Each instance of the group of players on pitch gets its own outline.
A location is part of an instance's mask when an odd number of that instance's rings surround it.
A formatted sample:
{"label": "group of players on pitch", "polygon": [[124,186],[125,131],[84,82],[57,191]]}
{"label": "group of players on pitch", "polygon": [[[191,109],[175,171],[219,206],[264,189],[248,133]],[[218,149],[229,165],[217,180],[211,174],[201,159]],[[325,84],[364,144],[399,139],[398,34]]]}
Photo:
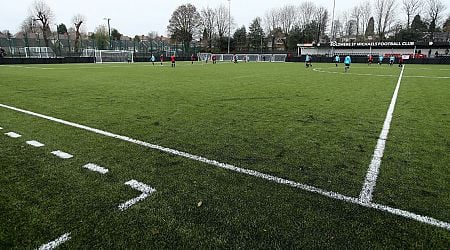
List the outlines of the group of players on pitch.
{"label": "group of players on pitch", "polygon": [[[176,59],[175,55],[172,55],[171,57],[170,55],[171,67],[175,67],[176,65]],[[155,65],[156,57],[152,54],[150,58],[150,62],[153,64],[151,65]],[[164,56],[162,53],[160,56],[160,65],[162,66],[164,62]]]}
{"label": "group of players on pitch", "polygon": [[[171,55],[173,56],[170,56],[171,66],[172,67],[176,67],[176,59],[175,55]],[[150,58],[150,63],[151,61],[152,65],[155,65],[156,59],[156,57],[152,54]],[[160,65],[162,66],[164,62],[164,58],[165,58],[163,54],[161,54],[160,57]],[[197,58],[196,57],[193,53],[191,56],[191,62],[193,65]],[[211,58],[213,64],[216,64],[217,59],[216,55],[213,55]],[[236,64],[237,62],[237,56],[234,56],[233,59]],[[206,63],[208,63],[208,58],[206,58]]]}
{"label": "group of players on pitch", "polygon": [[[344,68],[345,72],[349,72],[350,66],[352,62],[351,56],[347,55],[344,59],[344,63],[345,67]],[[305,62],[305,64],[306,68],[312,67],[312,57],[311,55],[306,55]],[[335,66],[338,67],[341,61],[341,57],[337,54],[334,59]],[[394,55],[389,56],[389,64],[391,67],[395,63],[395,59],[396,59]],[[372,55],[368,55],[368,66],[372,65],[373,61],[373,57]],[[383,64],[384,57],[385,56],[381,55],[378,58],[378,64],[381,65]],[[398,67],[403,67],[403,59],[400,55],[398,62]]]}

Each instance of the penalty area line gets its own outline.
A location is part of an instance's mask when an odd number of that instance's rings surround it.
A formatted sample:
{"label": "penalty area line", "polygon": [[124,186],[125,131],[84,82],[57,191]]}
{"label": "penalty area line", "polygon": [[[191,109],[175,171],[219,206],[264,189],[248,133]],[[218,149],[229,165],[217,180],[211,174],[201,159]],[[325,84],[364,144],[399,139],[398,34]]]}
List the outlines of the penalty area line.
{"label": "penalty area line", "polygon": [[[170,154],[175,155],[210,165],[262,179],[276,183],[289,186],[306,191],[334,199],[346,202],[351,203],[396,215],[448,230],[450,231],[450,223],[438,220],[430,217],[414,214],[414,213],[369,202],[362,202],[357,198],[347,196],[334,192],[328,191],[315,187],[274,176],[266,174],[253,170],[242,168],[229,164],[223,163],[203,157],[157,145],[116,134],[98,129],[52,117],[34,112],[21,109],[3,104],[0,104],[1,107],[33,116],[38,117],[69,126],[77,128],[95,133],[146,147]],[[142,196],[136,198],[140,200],[147,197],[140,197]]]}
{"label": "penalty area line", "polygon": [[373,155],[359,198],[360,201],[364,203],[368,203],[372,201],[373,193],[379,173],[382,159],[392,120],[399,91],[401,82],[403,75],[405,67],[403,67],[399,76],[397,84],[389,107],[387,113],[382,130],[379,136],[376,147],[374,151]]}
{"label": "penalty area line", "polygon": [[37,249],[40,250],[49,250],[54,249],[62,244],[67,241],[71,239],[70,234],[71,233],[66,233],[57,239],[41,246]]}

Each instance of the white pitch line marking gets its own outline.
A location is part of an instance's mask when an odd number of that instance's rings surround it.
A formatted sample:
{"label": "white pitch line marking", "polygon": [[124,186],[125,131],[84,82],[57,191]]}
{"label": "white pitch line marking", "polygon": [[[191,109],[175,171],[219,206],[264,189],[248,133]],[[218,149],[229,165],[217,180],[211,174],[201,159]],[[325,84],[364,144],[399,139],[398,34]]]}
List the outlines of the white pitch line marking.
{"label": "white pitch line marking", "polygon": [[1,128],[0,126],[0,130],[3,130],[2,126]]}
{"label": "white pitch line marking", "polygon": [[12,138],[20,138],[22,135],[19,134],[14,132],[9,132],[4,134]]}
{"label": "white pitch line marking", "polygon": [[33,140],[31,141],[27,141],[26,143],[34,147],[41,147],[45,146],[45,145],[37,141]]}
{"label": "white pitch line marking", "polygon": [[403,67],[399,77],[390,105],[387,112],[383,127],[376,145],[370,165],[359,197],[359,200],[364,203],[368,203],[372,201],[373,193],[376,183],[378,176],[381,163],[385,148],[386,142],[388,136],[397,99],[398,95],[403,74],[405,67]]}
{"label": "white pitch line marking", "polygon": [[[385,77],[393,77],[396,75],[373,74],[367,73],[354,73],[350,72],[344,73],[346,72],[329,71],[325,71],[324,68],[314,68],[313,71],[321,73],[333,74],[348,75],[366,76]],[[423,76],[417,75],[419,76],[404,76],[404,78],[420,78],[439,79],[450,79],[450,77],[444,76]],[[361,69],[366,68],[370,68],[368,67],[357,67],[355,68]],[[335,67],[331,67],[333,68],[328,68],[331,69],[335,69]]]}
{"label": "white pitch line marking", "polygon": [[62,159],[69,159],[73,157],[73,155],[67,153],[59,150],[57,151],[50,152],[54,155]]}
{"label": "white pitch line marking", "polygon": [[237,167],[230,164],[222,163],[199,156],[194,155],[184,152],[152,144],[120,135],[71,122],[60,119],[37,113],[2,104],[0,104],[1,107],[48,120],[58,123],[77,128],[98,134],[139,145],[164,152],[170,154],[179,156],[214,166],[236,172],[259,178],[266,180],[300,189],[305,191],[314,193],[334,199],[351,203],[381,211],[387,212],[393,214],[424,223],[434,226],[446,229],[450,231],[450,223],[442,221],[440,221],[430,217],[419,215],[406,211],[377,204],[360,202],[358,198],[350,197],[334,192],[328,191],[304,184],[269,175],[252,170]]}
{"label": "white pitch line marking", "polygon": [[125,184],[143,193],[137,197],[127,201],[123,203],[118,206],[119,210],[123,211],[127,209],[138,202],[145,199],[152,193],[156,191],[155,189],[143,183],[139,182],[135,180],[131,180],[125,183]]}
{"label": "white pitch line marking", "polygon": [[57,239],[41,246],[37,249],[40,250],[51,250],[57,247],[67,241],[71,239],[70,234],[71,233],[66,233]]}
{"label": "white pitch line marking", "polygon": [[98,172],[102,174],[105,174],[109,172],[109,170],[100,166],[99,166],[95,164],[89,163],[83,166],[83,168],[85,168],[95,172]]}

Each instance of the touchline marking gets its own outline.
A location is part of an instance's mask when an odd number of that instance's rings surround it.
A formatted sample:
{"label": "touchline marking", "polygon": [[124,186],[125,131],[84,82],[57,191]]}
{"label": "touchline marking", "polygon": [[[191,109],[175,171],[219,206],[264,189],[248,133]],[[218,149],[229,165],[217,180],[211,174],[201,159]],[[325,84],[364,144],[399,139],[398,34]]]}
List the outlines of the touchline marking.
{"label": "touchline marking", "polygon": [[55,248],[67,241],[71,239],[70,234],[71,233],[66,233],[57,239],[41,246],[37,249],[40,250],[50,250]]}
{"label": "touchline marking", "polygon": [[95,164],[89,163],[85,165],[84,164],[83,168],[89,169],[89,170],[101,173],[101,174],[105,174],[109,172],[109,170],[100,166],[99,166]]}
{"label": "touchline marking", "polygon": [[155,189],[143,183],[139,182],[135,180],[131,180],[125,183],[125,184],[143,193],[137,197],[130,200],[118,206],[119,210],[123,211],[127,209],[138,202],[145,199],[151,194],[156,191]]}
{"label": "touchline marking", "polygon": [[37,141],[31,140],[33,141],[27,141],[26,143],[34,147],[41,147],[45,146],[45,145]]}
{"label": "touchline marking", "polygon": [[384,151],[390,128],[391,123],[400,87],[401,82],[405,67],[403,67],[400,74],[390,105],[387,112],[383,127],[376,145],[370,165],[359,197],[359,200],[364,203],[368,203],[372,201],[374,188],[375,188]]}
{"label": "touchline marking", "polygon": [[449,230],[450,232],[450,223],[442,221],[429,217],[416,214],[406,211],[386,206],[373,203],[366,203],[362,202],[357,198],[347,196],[334,192],[329,191],[277,177],[251,170],[237,167],[229,164],[222,163],[199,156],[194,155],[184,152],[152,144],[127,137],[82,125],[60,119],[37,113],[2,104],[0,104],[1,107],[48,120],[70,126],[124,141],[161,151],[166,153],[183,157],[221,168],[255,177],[300,189],[306,191],[314,193],[334,199],[343,201],[386,212],[424,223]]}
{"label": "touchline marking", "polygon": [[50,152],[54,155],[62,159],[69,159],[73,157],[74,156],[65,152],[61,151],[57,150],[59,151],[56,151]]}
{"label": "touchline marking", "polygon": [[12,138],[19,138],[22,136],[20,134],[13,132],[9,132],[4,134]]}
{"label": "touchline marking", "polygon": [[[393,77],[396,75],[371,74],[369,73],[356,73],[346,72],[348,73],[342,72],[332,71],[328,71],[322,70],[325,68],[314,68],[313,71],[321,73],[333,74],[348,75],[367,76],[386,77]],[[417,75],[419,76],[404,76],[404,78],[420,78],[439,79],[450,79],[450,77],[444,76],[423,76]],[[358,69],[365,68],[370,68],[368,67],[357,67]],[[331,67],[333,68],[328,68],[331,69],[335,69],[335,67]]]}

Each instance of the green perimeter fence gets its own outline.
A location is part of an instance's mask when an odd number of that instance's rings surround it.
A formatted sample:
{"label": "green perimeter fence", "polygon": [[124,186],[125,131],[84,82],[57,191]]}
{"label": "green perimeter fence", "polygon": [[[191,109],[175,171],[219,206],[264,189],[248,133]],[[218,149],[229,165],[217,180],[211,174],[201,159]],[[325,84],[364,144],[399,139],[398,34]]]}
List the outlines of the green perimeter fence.
{"label": "green perimeter fence", "polygon": [[174,53],[182,57],[189,57],[193,54],[197,54],[201,49],[194,42],[187,48],[181,44],[177,43],[170,43],[166,41],[157,39],[140,41],[130,40],[114,40],[110,43],[97,44],[95,40],[83,38],[79,40],[77,45],[74,38],[63,35],[48,38],[48,47],[43,38],[30,38],[25,36],[22,38],[0,38],[0,46],[6,53],[5,57],[16,58],[42,58],[65,57],[81,57],[84,49],[120,50],[133,51],[136,58],[148,58],[153,54],[158,55],[162,54],[168,56]]}

